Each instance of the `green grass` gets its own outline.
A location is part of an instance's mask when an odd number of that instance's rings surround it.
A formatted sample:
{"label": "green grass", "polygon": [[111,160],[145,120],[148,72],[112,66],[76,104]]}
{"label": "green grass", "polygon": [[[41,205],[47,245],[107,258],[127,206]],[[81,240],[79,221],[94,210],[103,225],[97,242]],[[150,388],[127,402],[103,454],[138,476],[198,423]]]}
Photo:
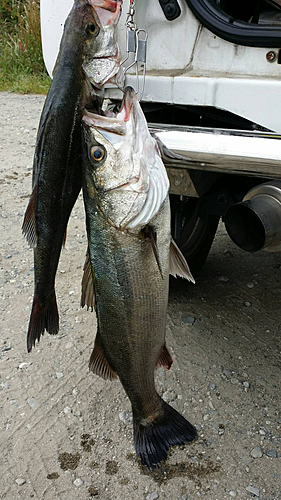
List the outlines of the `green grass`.
{"label": "green grass", "polygon": [[0,13],[0,90],[7,90],[12,92],[44,94],[48,92],[51,80],[47,74],[42,56],[40,26],[40,15],[39,0],[1,0]]}

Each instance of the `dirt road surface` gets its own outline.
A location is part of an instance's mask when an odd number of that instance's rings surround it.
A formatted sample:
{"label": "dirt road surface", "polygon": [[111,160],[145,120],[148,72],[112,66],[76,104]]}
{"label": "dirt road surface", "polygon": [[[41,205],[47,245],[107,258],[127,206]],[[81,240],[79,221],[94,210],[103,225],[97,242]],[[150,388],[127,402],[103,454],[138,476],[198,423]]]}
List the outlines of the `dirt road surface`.
{"label": "dirt road surface", "polygon": [[60,333],[55,337],[45,335],[30,355],[26,351],[26,334],[33,292],[33,255],[21,233],[21,225],[31,188],[32,161],[37,127],[44,97],[0,93],[1,122],[0,137],[1,240],[0,419],[0,498],[7,500],[83,500],[93,498],[104,500],[174,499],[179,500],[213,500],[258,498],[264,500],[281,500],[281,399],[280,394],[281,368],[281,254],[260,253],[253,255],[242,252],[231,243],[221,225],[204,271],[195,286],[180,280],[172,283],[168,315],[167,342],[173,354],[174,363],[170,371],[159,370],[156,375],[158,388],[163,397],[197,426],[199,437],[195,443],[172,450],[167,461],[159,471],[153,474],[140,468],[134,454],[130,404],[119,382],[106,382],[88,372],[88,363],[94,340],[96,328],[95,314],[79,309],[80,285],[86,248],[85,219],[81,195],[73,211],[69,226],[66,248],[63,252],[57,278],[57,295],[60,312]]}

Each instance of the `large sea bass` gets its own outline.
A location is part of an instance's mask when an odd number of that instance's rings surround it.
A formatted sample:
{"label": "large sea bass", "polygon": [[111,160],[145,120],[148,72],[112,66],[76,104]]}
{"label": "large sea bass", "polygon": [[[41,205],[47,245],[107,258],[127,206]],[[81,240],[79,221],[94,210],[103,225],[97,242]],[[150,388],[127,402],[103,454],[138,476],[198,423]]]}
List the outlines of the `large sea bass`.
{"label": "large sea bass", "polygon": [[[180,275],[192,280],[188,267],[181,253],[172,241],[170,232],[169,181],[155,141],[150,135],[146,122],[135,92],[127,87],[120,112],[114,117],[103,117],[87,112],[83,118],[84,151],[83,158],[83,190],[86,214],[90,259],[94,289],[98,328],[94,349],[90,361],[90,370],[106,379],[113,379],[118,376],[132,404],[135,448],[138,456],[151,469],[166,458],[168,449],[171,445],[187,443],[195,438],[196,430],[183,416],[161,399],[155,389],[154,369],[161,365],[169,369],[173,361],[165,343],[166,318],[168,298],[169,272]],[[87,288],[91,276],[86,265],[87,274],[83,282],[83,288]]]}
{"label": "large sea bass", "polygon": [[[34,251],[35,285],[34,296],[27,337],[27,347],[29,352],[46,329],[51,334],[57,334],[59,327],[59,318],[54,286],[57,267],[69,217],[82,185],[81,150],[81,119],[85,104],[99,105],[92,102],[93,87],[99,89],[104,82],[115,75],[119,68],[120,59],[114,33],[114,26],[119,16],[122,2],[109,0],[75,0],[74,5],[66,21],[60,47],[53,80],[42,113],[37,138],[33,169],[33,190],[23,223],[23,232]],[[106,16],[104,27],[95,10],[94,5]]]}

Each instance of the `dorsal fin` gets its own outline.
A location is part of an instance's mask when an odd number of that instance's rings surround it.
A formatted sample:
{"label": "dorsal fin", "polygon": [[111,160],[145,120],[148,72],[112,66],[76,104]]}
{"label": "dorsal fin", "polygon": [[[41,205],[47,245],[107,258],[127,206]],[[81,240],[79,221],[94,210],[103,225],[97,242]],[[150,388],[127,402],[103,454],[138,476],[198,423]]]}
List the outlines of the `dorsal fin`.
{"label": "dorsal fin", "polygon": [[176,278],[178,276],[186,279],[194,283],[196,283],[191,273],[188,265],[182,253],[176,244],[173,239],[171,239],[170,250],[169,269],[169,273]]}
{"label": "dorsal fin", "polygon": [[91,265],[89,253],[89,250],[87,250],[85,263],[83,270],[83,276],[81,285],[82,287],[80,304],[82,308],[86,305],[88,311],[90,308],[93,312],[94,307],[96,309],[95,297],[94,294],[93,281]]}
{"label": "dorsal fin", "polygon": [[149,239],[151,243],[154,255],[160,272],[162,278],[163,280],[163,274],[160,262],[158,249],[157,244],[157,234],[155,230],[152,226],[148,225],[143,229],[143,232]]}

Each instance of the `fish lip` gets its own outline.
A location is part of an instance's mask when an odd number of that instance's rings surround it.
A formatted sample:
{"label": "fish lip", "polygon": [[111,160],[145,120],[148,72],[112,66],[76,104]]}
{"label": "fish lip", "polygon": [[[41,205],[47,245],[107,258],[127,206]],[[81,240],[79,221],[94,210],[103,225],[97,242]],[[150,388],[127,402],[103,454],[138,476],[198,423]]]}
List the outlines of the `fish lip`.
{"label": "fish lip", "polygon": [[[88,127],[94,129],[98,131],[102,131],[102,130],[122,136],[125,135],[125,131],[122,126],[124,122],[122,119],[117,120],[116,116],[112,117],[104,116],[100,114],[91,112],[84,108],[84,112],[82,118],[82,122]],[[115,126],[113,131],[111,125],[117,125],[117,127]],[[103,120],[105,123],[98,123]],[[120,125],[120,129],[119,130],[118,125]]]}
{"label": "fish lip", "polygon": [[131,86],[127,86],[124,90],[124,95],[120,109],[119,113],[118,114],[125,110],[125,116],[124,121],[127,122],[130,118],[133,102],[137,97],[137,95],[135,91]]}

